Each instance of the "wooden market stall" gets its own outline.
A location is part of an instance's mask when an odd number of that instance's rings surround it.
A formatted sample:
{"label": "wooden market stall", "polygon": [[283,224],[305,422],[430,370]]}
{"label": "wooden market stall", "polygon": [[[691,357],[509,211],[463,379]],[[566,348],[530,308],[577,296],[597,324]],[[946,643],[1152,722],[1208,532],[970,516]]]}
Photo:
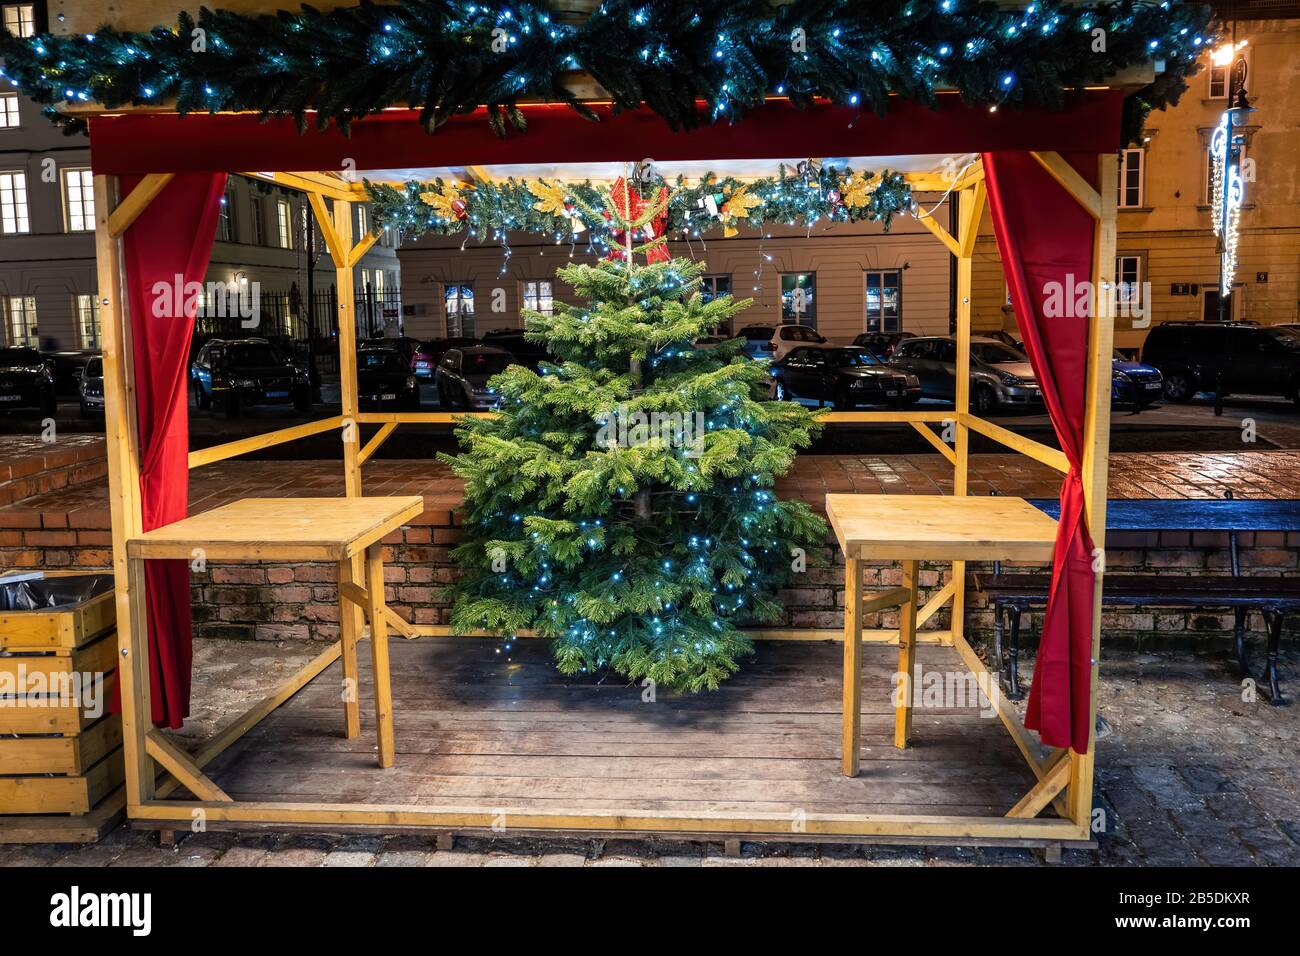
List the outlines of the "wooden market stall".
{"label": "wooden market stall", "polygon": [[[128,814],[134,825],[168,831],[205,825],[1065,846],[1091,845],[1096,667],[1100,648],[1101,570],[1091,577],[1088,690],[1069,746],[1042,748],[997,691],[965,633],[966,561],[998,557],[997,548],[895,554],[905,560],[905,593],[863,594],[860,552],[840,533],[846,551],[848,634],[841,660],[839,650],[810,642],[846,639],[839,630],[755,630],[755,638],[780,642],[717,694],[679,701],[652,716],[599,687],[560,682],[528,641],[509,670],[492,667],[488,642],[441,640],[448,628],[408,623],[383,605],[381,535],[409,519],[416,508],[407,500],[364,497],[363,466],[400,424],[453,422],[455,415],[416,412],[362,412],[358,402],[352,269],[376,237],[353,235],[352,205],[368,199],[364,185],[336,170],[487,168],[515,163],[708,162],[711,159],[780,160],[794,144],[806,156],[923,157],[904,173],[912,191],[949,197],[958,209],[954,233],[926,215],[919,219],[956,260],[957,394],[955,411],[836,412],[823,416],[827,424],[902,423],[914,427],[953,467],[953,497],[967,498],[972,433],[985,437],[1062,473],[1079,489],[1086,527],[1104,528],[1114,297],[1098,293],[1063,368],[1085,380],[1075,456],[1009,431],[970,412],[971,261],[991,192],[1063,198],[1085,214],[1094,290],[1110,290],[1115,259],[1116,153],[1125,91],[1151,82],[1150,70],[1072,92],[1059,109],[990,110],[941,91],[933,108],[898,98],[886,117],[826,104],[801,111],[781,95],[750,111],[741,122],[670,133],[650,109],[616,110],[590,94],[585,105],[601,122],[581,119],[564,104],[520,104],[529,131],[521,136],[493,136],[484,109],[448,119],[433,137],[417,121],[417,111],[391,108],[353,124],[346,137],[334,127],[304,132],[289,118],[247,112],[189,114],[159,104],[107,110],[90,104],[75,108],[90,121]],[[191,469],[308,436],[337,431],[341,444],[345,496],[371,519],[324,537],[307,529],[325,521],[310,498],[293,502],[288,524],[270,538],[259,521],[150,520],[150,473],[157,447],[142,447],[139,397],[155,370],[140,366],[142,319],[133,313],[129,276],[151,239],[176,226],[178,208],[204,194],[210,199],[195,215],[202,229],[220,191],[211,185],[230,170],[304,191],[336,267],[342,414],[188,454]],[[343,635],[273,695],[195,753],[184,753],[160,728],[173,721],[151,693],[149,562],[209,551],[223,559],[337,561]],[[965,665],[992,691],[990,705],[1010,738],[991,734],[976,707],[924,716],[909,747],[908,729],[916,719],[888,703],[892,668],[873,655],[875,645],[900,645],[909,671],[917,660],[937,668]],[[342,736],[321,727],[338,704],[337,684],[316,680],[337,662],[351,687],[377,686],[379,769],[360,737],[362,711],[353,695],[343,709]],[[944,560],[951,579],[923,607],[915,597],[916,560]],[[904,606],[899,630],[862,631],[861,617],[871,607]],[[1025,548],[1002,557],[1047,557],[1053,552],[1041,525]],[[1029,302],[1024,274],[1012,285],[1025,326],[1042,302]],[[393,647],[391,700],[386,632],[433,639]],[[610,744],[583,743],[588,723],[613,730]],[[184,388],[163,402],[166,415],[185,416]],[[374,648],[370,668],[358,661],[355,644],[368,635]],[[951,608],[946,631],[922,628],[941,608]],[[975,157],[955,174],[941,160],[955,154]],[[247,514],[265,515],[265,503],[242,502]],[[949,422],[948,443],[930,427]]]}

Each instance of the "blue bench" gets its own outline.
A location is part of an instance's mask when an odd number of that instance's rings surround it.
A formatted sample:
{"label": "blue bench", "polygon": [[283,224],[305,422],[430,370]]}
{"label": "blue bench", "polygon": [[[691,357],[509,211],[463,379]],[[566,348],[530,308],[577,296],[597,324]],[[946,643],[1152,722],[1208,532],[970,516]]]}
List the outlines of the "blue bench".
{"label": "blue bench", "polygon": [[[1107,531],[1178,531],[1224,533],[1228,534],[1231,574],[1157,575],[1106,574],[1104,581],[1103,604],[1109,606],[1233,608],[1236,659],[1243,678],[1250,674],[1245,637],[1249,614],[1254,611],[1261,613],[1268,638],[1267,660],[1262,679],[1268,685],[1270,701],[1275,705],[1286,704],[1279,686],[1278,662],[1280,639],[1286,614],[1300,609],[1300,578],[1240,576],[1237,535],[1241,532],[1300,532],[1300,500],[1236,500],[1230,493],[1223,499],[1194,499],[1110,500],[1107,506]],[[1005,692],[1014,700],[1022,697],[1018,674],[1019,641],[1022,613],[1030,608],[1046,606],[1051,575],[1044,573],[1003,573],[996,563],[992,575],[974,575],[976,588],[987,596],[995,614],[994,661],[1003,678]],[[1059,502],[1054,499],[1035,499],[1030,502],[1054,518],[1059,517]]]}

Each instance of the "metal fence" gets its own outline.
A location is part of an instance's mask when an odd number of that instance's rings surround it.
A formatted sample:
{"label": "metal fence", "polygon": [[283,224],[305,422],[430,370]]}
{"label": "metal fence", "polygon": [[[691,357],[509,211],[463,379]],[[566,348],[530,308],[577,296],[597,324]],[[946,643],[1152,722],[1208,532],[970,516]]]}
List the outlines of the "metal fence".
{"label": "metal fence", "polygon": [[[293,289],[273,292],[261,291],[254,304],[233,299],[225,301],[206,300],[196,319],[192,353],[210,338],[240,338],[256,336],[275,340],[308,359],[317,376],[338,374],[338,303],[336,291],[332,288],[314,292],[310,298]],[[355,295],[354,306],[358,340],[383,335],[386,328],[401,326],[400,289],[377,291],[368,287]]]}

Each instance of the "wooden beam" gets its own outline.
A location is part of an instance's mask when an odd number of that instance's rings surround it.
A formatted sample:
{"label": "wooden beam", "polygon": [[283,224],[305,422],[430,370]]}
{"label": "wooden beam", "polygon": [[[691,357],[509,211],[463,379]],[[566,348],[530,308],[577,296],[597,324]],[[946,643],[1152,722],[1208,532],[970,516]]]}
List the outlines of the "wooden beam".
{"label": "wooden beam", "polygon": [[[353,233],[352,203],[336,199],[333,210],[333,232],[340,251],[335,257],[336,275],[335,283],[338,308],[338,337],[342,415],[344,419],[343,463],[345,492],[348,497],[359,497],[362,492],[361,465],[359,460],[360,418],[356,356],[356,323],[353,267],[348,264],[346,250],[351,250]],[[362,559],[359,554],[354,565],[355,579],[361,579],[364,572]]]}
{"label": "wooden beam", "polygon": [[148,645],[143,566],[127,559],[126,541],[143,530],[139,483],[140,467],[131,329],[124,280],[121,238],[110,235],[110,217],[115,210],[117,179],[98,174],[93,178],[96,216],[95,241],[105,405],[105,436],[119,661],[119,682],[122,705],[123,754],[128,802],[148,801],[154,794],[155,769],[145,747],[145,735],[152,726],[149,693]]}
{"label": "wooden beam", "polygon": [[986,202],[986,185],[982,178],[971,188],[962,192],[962,198],[959,257],[970,260],[972,257],[979,233],[979,228]]}
{"label": "wooden beam", "polygon": [[960,247],[956,239],[945,229],[935,221],[932,215],[915,215],[914,218],[944,244],[952,255],[960,257],[961,253]]}
{"label": "wooden beam", "polygon": [[910,589],[905,587],[898,587],[886,591],[875,593],[868,597],[864,597],[859,603],[859,610],[863,615],[902,605],[912,598],[912,593]]}
{"label": "wooden beam", "polygon": [[[1101,211],[1095,231],[1093,262],[1094,312],[1089,321],[1089,359],[1087,373],[1087,400],[1082,462],[1082,480],[1088,529],[1101,529],[1094,533],[1094,547],[1104,548],[1107,504],[1112,380],[1111,364],[1115,324],[1113,287],[1117,229],[1117,155],[1105,154],[1099,157],[1099,176]],[[1089,709],[1089,740],[1085,754],[1071,754],[1072,770],[1069,795],[1069,816],[1081,827],[1091,826],[1095,757],[1095,739],[1102,611],[1102,593],[1105,563],[1103,558],[1095,577]]]}
{"label": "wooden beam", "polygon": [[[190,821],[195,810],[203,810],[208,822],[307,826],[317,828],[368,826],[383,828],[435,828],[491,832],[505,818],[512,833],[532,831],[704,834],[738,833],[759,834],[790,834],[789,812],[753,813],[714,810],[704,814],[679,811],[624,808],[604,812],[558,807],[553,810],[427,806],[407,804],[367,805],[328,803],[177,801],[153,801],[128,807],[132,819],[152,825],[172,821]],[[921,814],[842,814],[811,812],[801,819],[801,833],[819,836],[1042,841],[1088,841],[1088,835],[1068,820]]]}
{"label": "wooden beam", "polygon": [[123,199],[112,211],[108,219],[107,226],[108,236],[113,239],[120,238],[125,232],[170,182],[174,174],[170,173],[154,173],[144,176],[128,196]]}
{"label": "wooden beam", "polygon": [[900,681],[893,691],[896,696],[894,746],[899,749],[906,749],[911,737],[913,709],[915,694],[916,631],[917,625],[918,561],[905,559],[902,563],[903,590],[908,592],[909,600],[901,606],[899,618],[899,655],[896,676]]}
{"label": "wooden beam", "polygon": [[348,255],[348,265],[353,266],[358,264],[379,238],[379,233],[370,232],[354,246],[353,246]]}
{"label": "wooden beam", "polygon": [[1031,152],[1031,154],[1076,201],[1096,219],[1102,218],[1102,201],[1100,193],[1095,189],[1058,152]]}
{"label": "wooden beam", "polygon": [[946,603],[954,596],[957,590],[957,583],[954,577],[946,585],[933,595],[930,599],[917,613],[916,623],[918,628],[925,623]]}
{"label": "wooden beam", "polygon": [[1052,468],[1064,474],[1069,472],[1068,458],[1062,452],[1011,431],[972,414],[961,415],[962,422],[972,430]]}
{"label": "wooden beam", "polygon": [[190,452],[188,456],[188,467],[192,469],[208,464],[340,428],[343,421],[341,415],[335,417],[302,424]]}
{"label": "wooden beam", "polygon": [[368,608],[370,603],[370,596],[367,589],[350,581],[340,581],[338,588],[341,598],[361,608]]}
{"label": "wooden beam", "polygon": [[863,563],[858,558],[846,557],[844,633],[843,643],[841,765],[843,775],[854,778],[859,770],[860,754],[861,666],[860,652],[863,624]]}
{"label": "wooden beam", "polygon": [[[752,640],[800,642],[843,642],[845,630],[838,628],[746,628],[740,629],[743,634]],[[410,637],[449,637],[467,639],[500,639],[501,635],[483,630],[466,633],[453,633],[450,625],[426,624],[413,624],[403,621]],[[898,629],[864,629],[862,633],[862,643],[898,645]],[[950,630],[930,630],[917,632],[917,643],[949,647],[952,643]],[[513,631],[513,637],[520,639],[547,639],[530,630]],[[390,622],[394,619],[390,608]]]}
{"label": "wooden beam", "polygon": [[385,422],[378,431],[358,453],[358,464],[364,464],[383,444],[398,426],[398,422]]}
{"label": "wooden beam", "polygon": [[333,220],[322,196],[313,192],[308,194],[308,200],[314,216],[332,260],[337,268],[347,263],[348,252],[335,231]]}
{"label": "wooden beam", "polygon": [[415,639],[420,636],[416,629],[416,626],[405,620],[391,607],[385,605],[385,614],[388,624],[406,639]]}
{"label": "wooden beam", "polygon": [[958,457],[956,451],[945,442],[930,429],[927,424],[912,421],[913,428],[942,455],[953,465],[957,465]]}
{"label": "wooden beam", "polygon": [[364,605],[346,599],[348,589],[358,588],[356,562],[352,559],[344,559],[337,563],[340,623],[341,666],[342,674],[341,688],[345,714],[345,738],[356,739],[360,734],[359,688],[360,684],[357,654],[357,645],[363,629],[364,611],[370,601],[368,593]]}
{"label": "wooden beam", "polygon": [[149,754],[179,782],[201,800],[227,803],[233,801],[196,766],[190,756],[182,751],[158,730],[153,728],[146,736],[146,746]]}
{"label": "wooden beam", "polygon": [[1012,818],[1034,818],[1056,798],[1069,782],[1071,773],[1071,760],[1063,754],[1051,768],[1017,803],[1005,816]]}
{"label": "wooden beam", "polygon": [[368,547],[365,552],[367,590],[369,598],[369,613],[371,632],[372,675],[375,697],[375,716],[377,740],[378,764],[379,768],[392,768],[395,758],[395,749],[390,666],[387,631],[388,621],[386,610],[382,553],[384,545],[377,543]]}
{"label": "wooden beam", "polygon": [[368,197],[363,183],[349,182],[329,173],[317,172],[245,172],[239,174],[247,177],[271,182],[312,195],[318,195],[333,199],[360,201],[366,201]]}

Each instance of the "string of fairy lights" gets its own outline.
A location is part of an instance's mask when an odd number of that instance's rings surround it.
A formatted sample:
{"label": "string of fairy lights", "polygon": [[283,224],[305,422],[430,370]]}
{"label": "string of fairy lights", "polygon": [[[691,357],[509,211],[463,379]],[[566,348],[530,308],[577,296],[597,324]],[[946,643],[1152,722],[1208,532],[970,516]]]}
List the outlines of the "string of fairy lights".
{"label": "string of fairy lights", "polygon": [[487,120],[499,134],[528,125],[520,104],[533,99],[565,103],[589,119],[596,116],[569,84],[577,72],[590,75],[617,110],[647,107],[678,130],[714,121],[735,122],[770,96],[785,97],[802,109],[822,101],[886,114],[892,95],[932,105],[939,90],[957,91],[971,104],[1061,107],[1068,88],[1092,84],[1132,67],[1156,64],[1156,78],[1127,98],[1126,131],[1136,137],[1147,112],[1178,99],[1202,49],[1218,36],[1208,7],[1198,4],[1117,0],[1093,3],[1033,2],[1017,8],[982,0],[826,0],[813,4],[701,4],[672,0],[606,0],[585,19],[560,17],[546,3],[401,0],[326,10],[251,14],[201,8],[197,19],[183,12],[174,26],[130,33],[103,26],[90,33],[19,38],[0,30],[0,53],[7,77],[60,123],[79,129],[83,121],[65,112],[67,104],[172,106],[180,113],[242,110],[295,118],[301,127],[337,125],[346,132],[355,121],[392,106],[411,108],[430,132],[453,117],[485,106]]}

